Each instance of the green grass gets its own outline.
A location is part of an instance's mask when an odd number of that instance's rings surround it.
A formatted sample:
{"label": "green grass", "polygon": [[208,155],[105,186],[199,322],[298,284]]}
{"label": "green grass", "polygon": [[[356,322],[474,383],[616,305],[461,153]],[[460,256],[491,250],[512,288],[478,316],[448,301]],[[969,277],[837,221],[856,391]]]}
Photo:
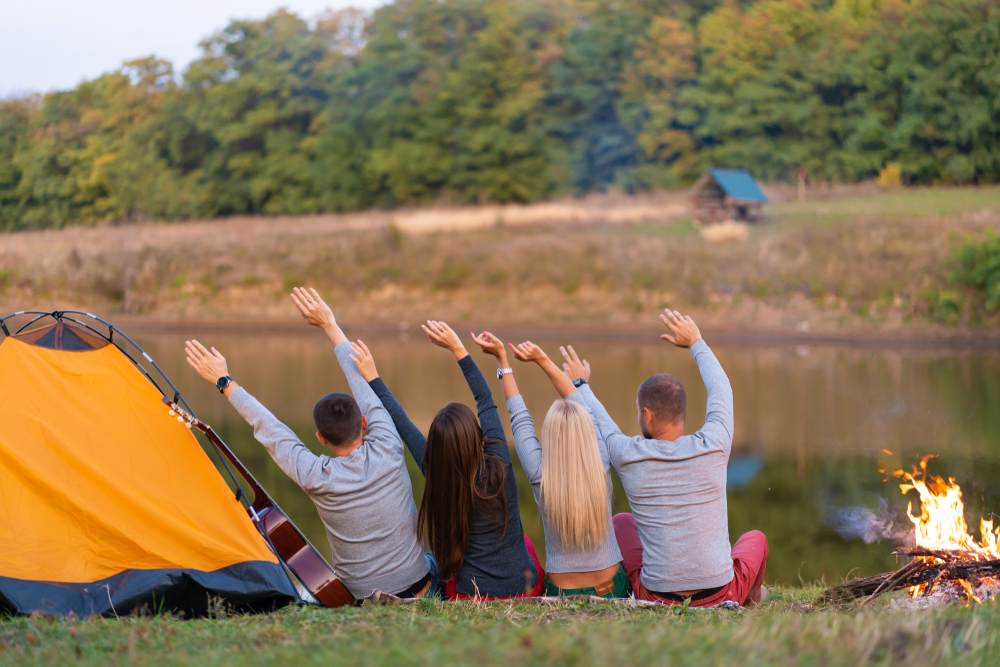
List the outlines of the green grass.
{"label": "green grass", "polygon": [[119,619],[55,620],[38,617],[0,620],[0,664],[20,665],[76,663],[90,665],[145,663],[215,665],[242,664],[444,665],[461,664],[488,666],[680,664],[689,665],[844,665],[883,664],[931,665],[951,661],[964,666],[994,664],[1000,629],[1000,607],[993,603],[966,609],[960,606],[920,611],[897,611],[883,604],[865,608],[814,610],[809,603],[817,595],[817,589],[778,590],[761,608],[739,611],[668,608],[636,609],[581,603],[547,607],[505,603],[486,604],[423,602],[416,605],[337,609],[295,608],[268,615],[223,617],[188,621],[161,616]]}

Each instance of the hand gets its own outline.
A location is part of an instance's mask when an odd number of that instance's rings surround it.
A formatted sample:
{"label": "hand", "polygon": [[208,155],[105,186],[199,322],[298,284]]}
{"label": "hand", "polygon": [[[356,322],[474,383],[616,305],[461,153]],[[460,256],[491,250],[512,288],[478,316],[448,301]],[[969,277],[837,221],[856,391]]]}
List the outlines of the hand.
{"label": "hand", "polygon": [[525,341],[516,345],[511,345],[515,358],[523,362],[534,362],[540,364],[549,358],[542,348],[530,341]]}
{"label": "hand", "polygon": [[365,381],[370,382],[379,376],[375,363],[374,357],[367,346],[362,340],[358,339],[356,342],[352,342],[352,352],[351,357]]}
{"label": "hand", "polygon": [[572,346],[560,346],[560,351],[564,359],[563,369],[567,376],[573,381],[581,379],[589,382],[591,374],[591,368],[589,362],[581,359]]}
{"label": "hand", "polygon": [[503,341],[489,331],[484,331],[478,335],[474,332],[471,332],[472,339],[481,347],[482,351],[495,357],[500,362],[502,366],[507,366],[507,361],[506,350]]}
{"label": "hand", "polygon": [[295,287],[290,295],[293,302],[307,323],[326,330],[336,326],[336,319],[331,309],[314,288]]}
{"label": "hand", "polygon": [[660,338],[682,348],[689,348],[702,338],[699,329],[691,317],[683,315],[676,310],[664,309],[659,317],[667,329],[667,333],[663,334]]}
{"label": "hand", "polygon": [[196,371],[198,375],[213,385],[217,383],[219,378],[229,375],[226,359],[213,347],[207,350],[198,340],[188,340],[184,343],[187,363]]}
{"label": "hand", "polygon": [[446,322],[431,320],[427,320],[426,324],[420,326],[432,343],[450,351],[459,359],[467,355],[466,349],[458,336],[450,326]]}

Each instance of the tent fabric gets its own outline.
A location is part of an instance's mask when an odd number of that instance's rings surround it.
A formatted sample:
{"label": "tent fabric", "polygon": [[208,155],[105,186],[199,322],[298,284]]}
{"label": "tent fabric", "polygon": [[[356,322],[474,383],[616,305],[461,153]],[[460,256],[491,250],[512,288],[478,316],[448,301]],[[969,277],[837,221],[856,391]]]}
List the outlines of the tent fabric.
{"label": "tent fabric", "polygon": [[709,169],[709,173],[713,180],[722,188],[726,195],[736,200],[745,201],[752,201],[764,203],[768,201],[756,182],[750,174],[743,170],[714,169]]}
{"label": "tent fabric", "polygon": [[143,605],[197,613],[211,594],[234,606],[248,609],[286,604],[297,597],[280,564],[190,430],[170,415],[156,387],[113,345],[81,351],[40,347],[11,337],[0,343],[0,610],[30,613],[120,614]]}

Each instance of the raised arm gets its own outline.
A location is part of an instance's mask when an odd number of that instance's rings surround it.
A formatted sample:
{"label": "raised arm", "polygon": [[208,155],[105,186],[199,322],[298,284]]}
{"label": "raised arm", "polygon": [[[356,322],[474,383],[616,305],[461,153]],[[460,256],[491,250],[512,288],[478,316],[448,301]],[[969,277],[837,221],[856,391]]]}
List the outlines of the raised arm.
{"label": "raised arm", "polygon": [[[255,438],[263,445],[280,469],[303,490],[312,493],[322,490],[329,478],[325,470],[330,461],[330,457],[316,455],[303,444],[292,430],[279,420],[247,391],[230,379],[222,392],[237,411],[253,429]],[[206,349],[198,340],[187,340],[185,346],[186,359],[189,365],[206,381],[218,387],[219,378],[229,378],[228,365],[223,355],[214,348]]]}
{"label": "raised arm", "polygon": [[660,315],[660,319],[668,331],[661,338],[681,348],[689,348],[697,364],[707,391],[706,422],[694,435],[702,437],[708,446],[721,448],[728,453],[731,449],[734,431],[733,390],[728,377],[714,354],[702,338],[700,331],[693,319],[674,310],[666,309]]}
{"label": "raised arm", "polygon": [[563,367],[565,375],[569,378],[575,389],[567,398],[578,402],[585,406],[590,412],[599,436],[600,452],[605,465],[614,465],[622,452],[627,451],[633,439],[625,435],[593,392],[589,384],[591,370],[589,362],[580,358],[573,346],[560,346],[560,351],[564,359]]}
{"label": "raised arm", "polygon": [[360,339],[352,344],[353,353],[352,357],[361,374],[378,397],[389,414],[399,434],[421,471],[425,473],[424,460],[426,445],[426,439],[423,433],[408,416],[405,410],[380,376],[376,367],[373,355],[367,345]]}
{"label": "raised arm", "polygon": [[484,331],[479,334],[472,332],[471,336],[484,352],[496,358],[498,365],[498,369],[503,372],[500,378],[506,401],[520,394],[507,354],[503,341],[489,331]]}
{"label": "raised arm", "polygon": [[306,322],[311,325],[321,329],[334,346],[336,357],[348,383],[351,392],[368,421],[367,432],[380,436],[379,441],[388,443],[398,442],[399,438],[389,414],[376,394],[362,376],[352,357],[353,350],[350,342],[337,322],[331,309],[314,288],[295,287],[291,295],[293,302]]}
{"label": "raised arm", "polygon": [[542,450],[533,419],[521,395],[518,394],[507,399],[507,407],[510,418],[515,448],[522,467],[530,484],[537,487],[541,483],[542,473]]}
{"label": "raised arm", "polygon": [[477,410],[481,428],[486,438],[503,444],[503,448],[497,448],[497,453],[509,461],[509,453],[498,410],[486,381],[478,367],[453,329],[445,323],[440,321],[429,320],[421,327],[432,343],[448,350],[455,356],[477,404]]}
{"label": "raised arm", "polygon": [[[554,387],[561,397],[565,398],[571,395],[575,388],[572,380],[548,356],[542,348],[530,341],[526,341],[517,345],[511,345],[515,357],[522,362],[534,362],[540,367],[552,383]],[[586,372],[585,382],[589,377],[590,371],[589,362],[584,361]]]}

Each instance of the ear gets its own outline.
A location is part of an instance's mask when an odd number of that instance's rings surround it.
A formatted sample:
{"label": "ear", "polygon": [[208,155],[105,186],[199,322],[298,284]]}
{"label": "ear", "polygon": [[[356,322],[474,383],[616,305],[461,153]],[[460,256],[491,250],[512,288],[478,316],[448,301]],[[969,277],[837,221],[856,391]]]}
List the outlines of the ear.
{"label": "ear", "polygon": [[646,407],[640,408],[641,412],[641,418],[643,423],[652,426],[655,421],[655,414],[650,408]]}
{"label": "ear", "polygon": [[325,446],[330,446],[328,442],[325,438],[320,432],[316,431],[315,435],[320,444],[321,444]]}

